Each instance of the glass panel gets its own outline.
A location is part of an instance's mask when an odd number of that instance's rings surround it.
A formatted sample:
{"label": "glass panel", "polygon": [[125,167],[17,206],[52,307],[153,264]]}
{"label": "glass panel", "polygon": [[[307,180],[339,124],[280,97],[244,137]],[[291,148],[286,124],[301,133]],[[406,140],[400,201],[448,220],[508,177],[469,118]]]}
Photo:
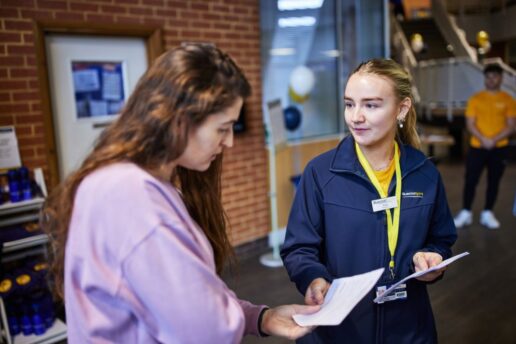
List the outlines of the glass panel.
{"label": "glass panel", "polygon": [[[341,111],[342,107],[342,93],[349,74],[361,61],[374,57],[382,57],[384,53],[384,2],[376,0],[279,0],[275,1],[261,1],[261,35],[263,104],[279,98],[286,113],[287,139],[292,140],[338,133],[344,130]],[[313,87],[309,86],[313,78]]]}

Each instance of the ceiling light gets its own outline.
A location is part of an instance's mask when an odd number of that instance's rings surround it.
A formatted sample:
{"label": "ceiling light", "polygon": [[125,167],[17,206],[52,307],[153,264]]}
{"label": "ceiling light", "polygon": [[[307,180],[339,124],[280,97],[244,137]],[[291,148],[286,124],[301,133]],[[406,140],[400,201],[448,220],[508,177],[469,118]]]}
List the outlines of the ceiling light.
{"label": "ceiling light", "polygon": [[277,5],[278,3],[278,9],[281,11],[291,10],[295,10],[316,9],[322,7],[324,0],[278,0]]}
{"label": "ceiling light", "polygon": [[316,22],[316,18],[311,16],[307,16],[303,17],[295,17],[279,18],[278,23],[279,27],[283,28],[288,27],[310,26],[313,26]]}

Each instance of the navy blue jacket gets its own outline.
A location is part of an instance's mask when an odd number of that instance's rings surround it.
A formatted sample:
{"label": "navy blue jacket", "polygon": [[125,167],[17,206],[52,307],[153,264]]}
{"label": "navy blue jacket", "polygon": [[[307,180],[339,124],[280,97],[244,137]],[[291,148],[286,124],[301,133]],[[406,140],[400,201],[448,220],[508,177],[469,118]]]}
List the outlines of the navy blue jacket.
{"label": "navy blue jacket", "polygon": [[[433,164],[419,151],[410,146],[400,145],[400,164],[402,172],[402,190],[399,233],[395,256],[395,276],[393,280],[388,268],[390,259],[385,211],[372,212],[371,200],[380,198],[359,162],[355,152],[353,137],[349,136],[339,143],[338,147],[315,158],[307,166],[301,179],[289,217],[285,242],[280,252],[289,276],[304,296],[310,283],[316,278],[322,277],[331,282],[335,278],[351,276],[382,267],[387,269],[377,285],[391,284],[414,272],[412,257],[418,251],[438,252],[445,260],[451,256],[451,247],[456,239],[456,231],[448,205],[440,174]],[[407,282],[408,298],[384,303],[380,305],[373,303],[376,288],[366,295],[339,326],[319,327],[298,342],[303,343],[437,343],[437,338],[434,320],[425,283],[412,279]],[[395,191],[396,178],[392,178],[388,195],[393,196]]]}

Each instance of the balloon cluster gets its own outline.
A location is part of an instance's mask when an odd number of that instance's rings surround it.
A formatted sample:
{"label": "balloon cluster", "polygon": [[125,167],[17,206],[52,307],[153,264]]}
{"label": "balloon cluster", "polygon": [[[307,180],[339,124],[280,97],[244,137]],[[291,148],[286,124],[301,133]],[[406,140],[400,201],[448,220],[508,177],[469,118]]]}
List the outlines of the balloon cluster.
{"label": "balloon cluster", "polygon": [[478,50],[479,54],[485,54],[490,50],[491,46],[488,33],[482,30],[477,33],[476,39],[479,47]]}
{"label": "balloon cluster", "polygon": [[[300,104],[304,103],[308,98],[315,84],[315,77],[313,71],[306,66],[300,65],[295,68],[290,75],[288,93],[289,91],[289,96],[293,102]],[[294,105],[290,105],[283,110],[284,119],[284,123],[287,130],[292,131],[296,130],[301,125],[302,114],[299,108]]]}
{"label": "balloon cluster", "polygon": [[411,35],[411,37],[410,41],[412,50],[417,54],[421,52],[424,48],[425,44],[424,46],[423,36],[422,35],[418,33],[415,33]]}
{"label": "balloon cluster", "polygon": [[315,78],[314,74],[311,69],[305,66],[297,66],[292,72],[289,82],[289,94],[292,100],[298,103],[303,103],[308,99],[309,95],[313,88],[315,83]]}

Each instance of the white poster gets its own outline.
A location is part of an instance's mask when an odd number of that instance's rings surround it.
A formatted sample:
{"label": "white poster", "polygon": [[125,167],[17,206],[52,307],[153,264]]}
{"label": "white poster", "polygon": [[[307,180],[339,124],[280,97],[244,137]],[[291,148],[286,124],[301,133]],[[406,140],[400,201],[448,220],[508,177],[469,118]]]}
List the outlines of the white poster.
{"label": "white poster", "polygon": [[20,167],[21,163],[20,155],[14,126],[9,126],[5,127],[0,127],[0,169],[6,169]]}

